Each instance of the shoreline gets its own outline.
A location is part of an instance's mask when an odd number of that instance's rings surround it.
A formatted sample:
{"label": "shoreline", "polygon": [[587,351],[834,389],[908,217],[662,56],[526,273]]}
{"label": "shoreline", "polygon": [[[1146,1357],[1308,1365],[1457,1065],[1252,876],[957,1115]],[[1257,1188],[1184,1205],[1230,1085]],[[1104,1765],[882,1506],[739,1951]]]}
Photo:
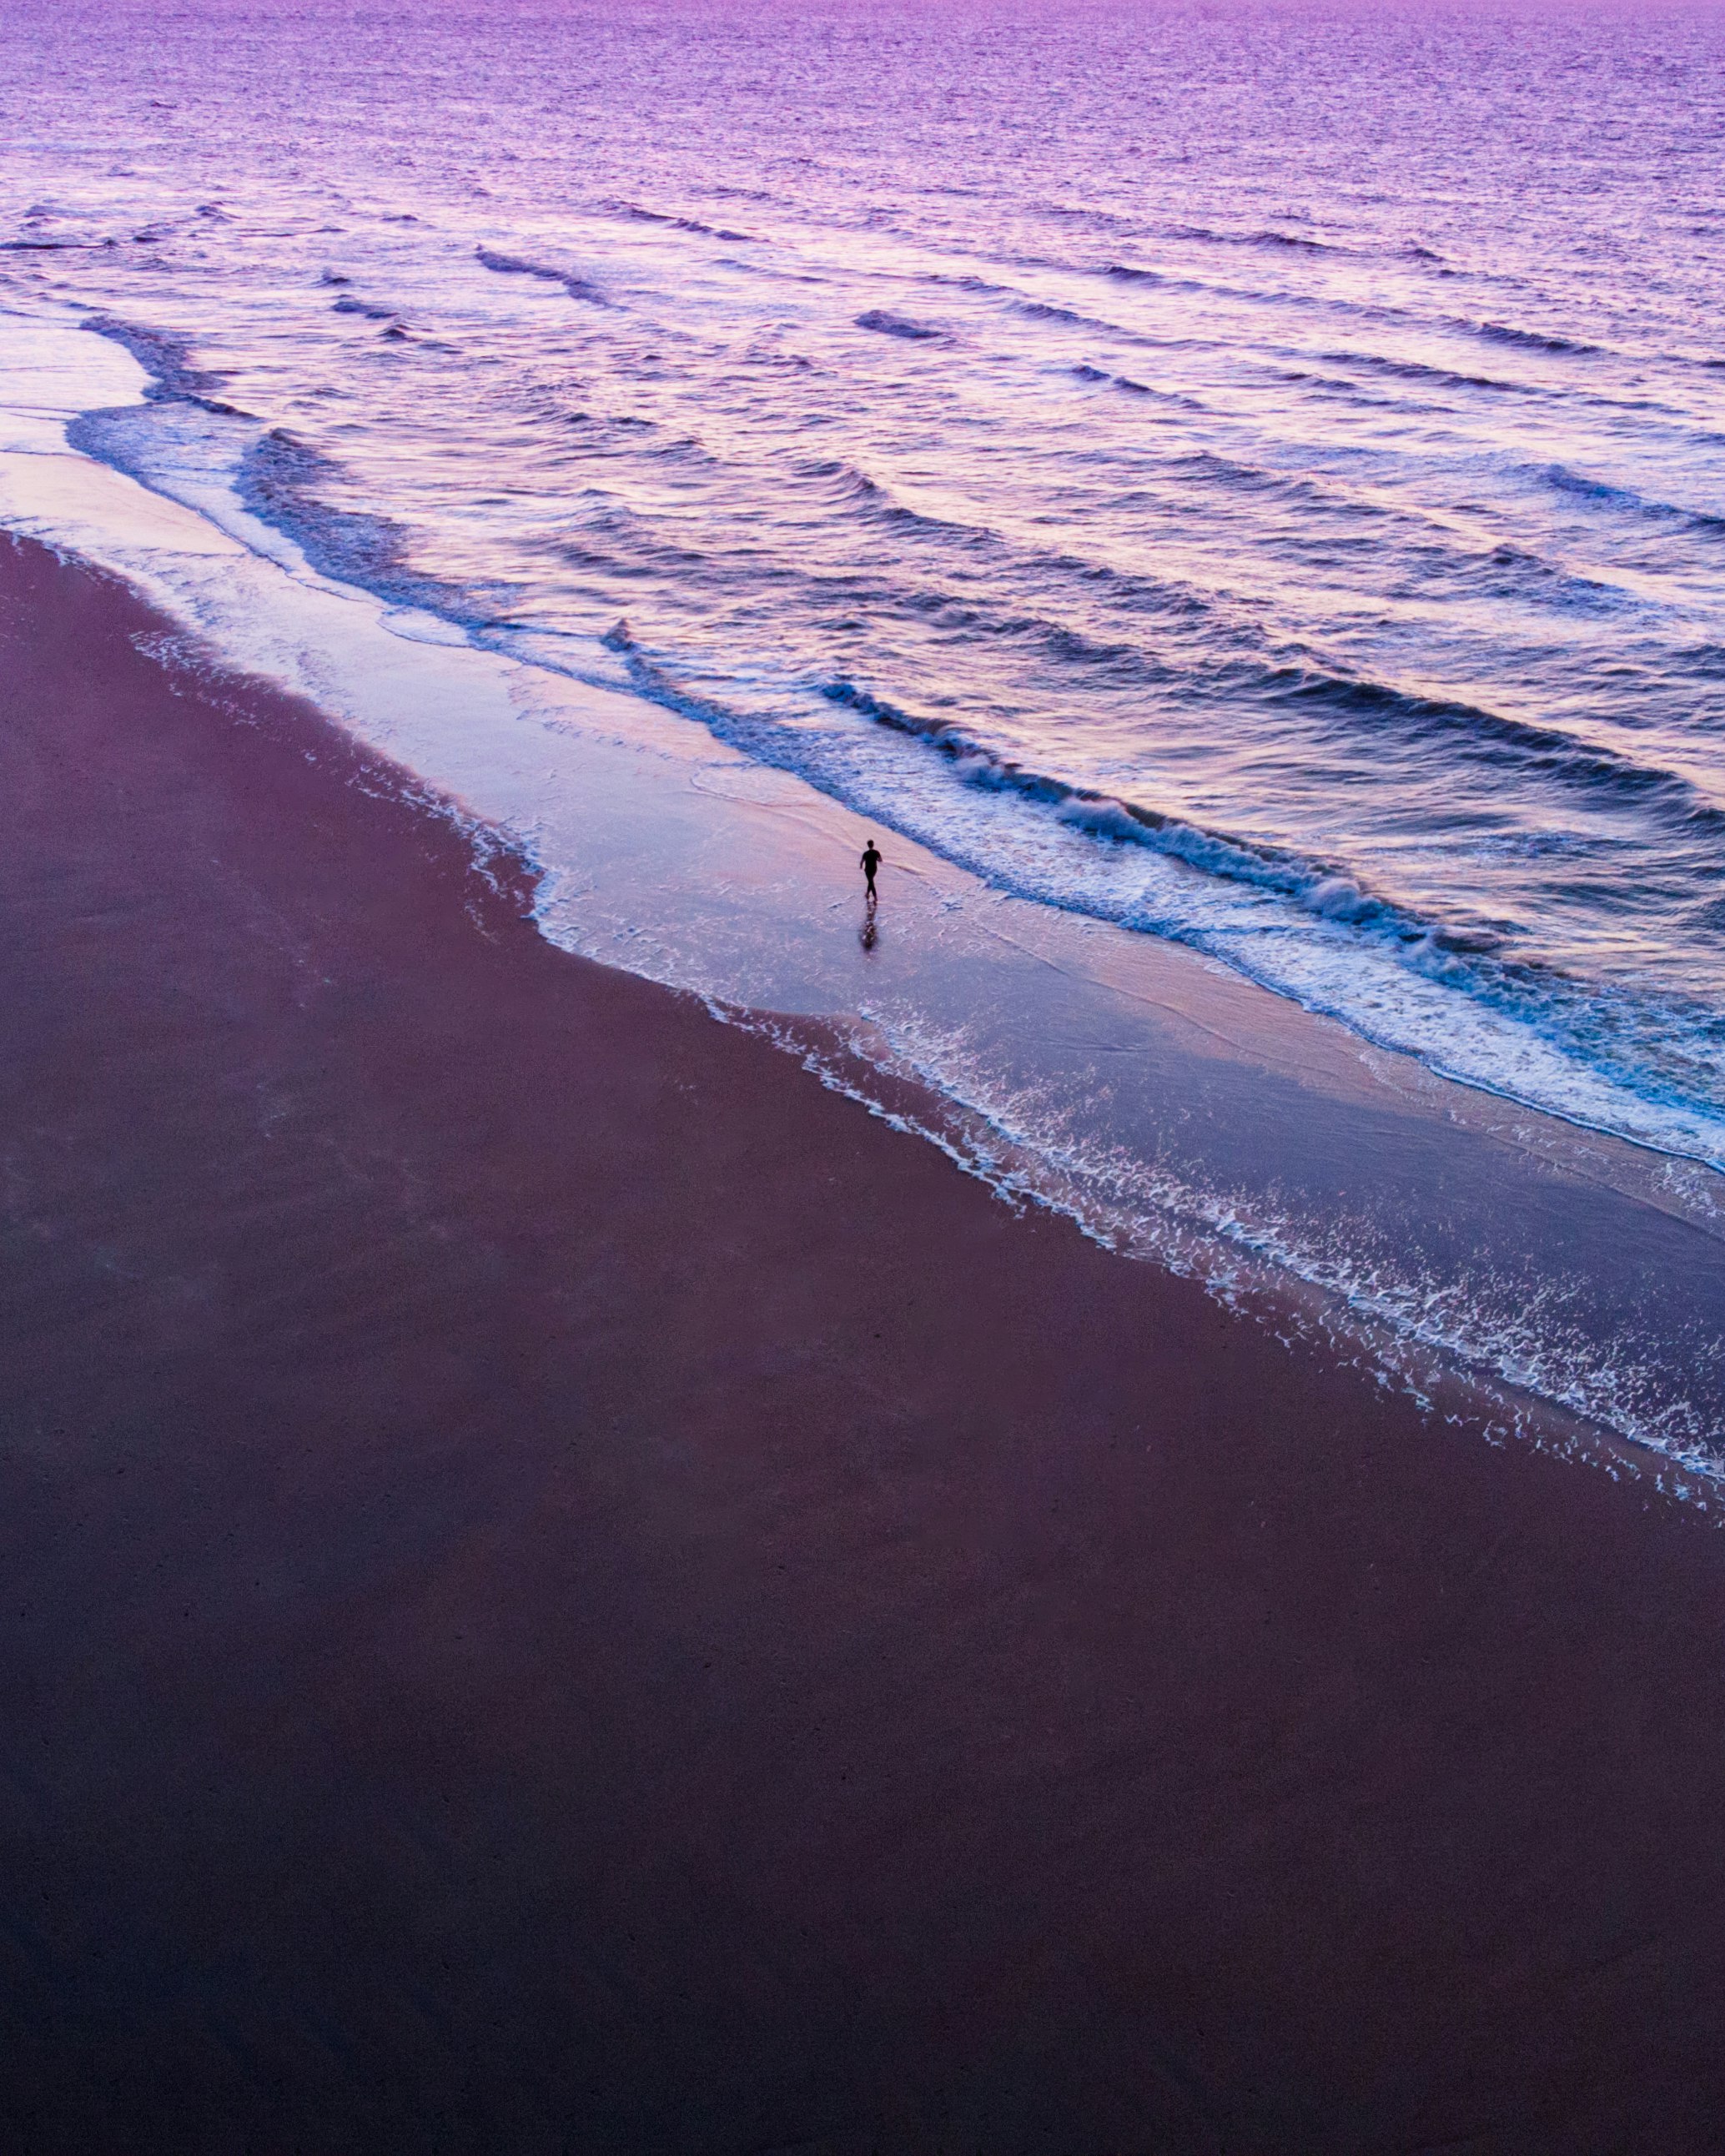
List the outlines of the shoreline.
{"label": "shoreline", "polygon": [[[635,663],[625,621],[621,639],[482,622],[458,593],[432,581],[371,573],[290,490],[264,509],[233,465],[218,484],[207,470],[192,478],[150,440],[150,420],[126,409],[81,411],[66,431],[75,453],[194,510],[263,557],[363,592],[384,613],[418,615],[474,648],[641,701],[696,724],[757,762],[785,769],[865,822],[880,817],[939,859],[1019,900],[1140,932],[1147,912],[1158,937],[1223,965],[1243,982],[1388,1054],[1415,1062],[1443,1081],[1650,1153],[1725,1173],[1725,1131],[1713,1106],[1657,1077],[1658,1051],[1637,1071],[1579,1046],[1592,1023],[1563,1005],[1568,969],[1559,961],[1512,963],[1457,994],[1387,956],[1440,931],[1438,925],[1336,870],[1323,851],[1257,853],[1258,841],[1168,812],[1140,807],[1089,785],[1024,769],[1002,752],[944,737],[932,714],[914,722],[851,683],[829,683],[815,694],[885,721],[888,734],[917,744],[883,789],[845,784],[845,757],[825,774],[760,740],[747,711],[680,692]],[[213,444],[216,466],[234,457],[250,416],[208,399],[186,375],[177,343],[108,315],[84,325],[116,341],[149,382],[146,398],[234,429]],[[1004,793],[1042,807],[1063,801],[1043,840],[1086,829],[1093,837],[1053,880],[1001,878],[990,851],[1006,835],[977,804]],[[1348,957],[1313,947],[1289,958],[1288,932],[1353,909],[1397,922],[1394,933],[1344,939]],[[930,824],[927,761],[937,740],[964,762],[986,757],[994,775],[982,788],[961,788]],[[1276,898],[1286,916],[1241,938],[1227,912],[1170,925],[1209,886],[1231,891],[1235,906]],[[1143,851],[1173,870],[1173,881],[1127,898],[1105,865]],[[1634,992],[1634,976],[1592,985],[1608,1001]],[[1465,931],[1448,954],[1464,964],[1473,940]],[[965,838],[966,810],[981,819]]]}
{"label": "shoreline", "polygon": [[33,2152],[523,2148],[911,2149],[1710,2148],[1725,2092],[1713,2032],[1725,1896],[1705,1857],[1725,1790],[1725,1580],[1708,1523],[1643,1491],[1427,1419],[1372,1378],[990,1192],[691,1000],[554,948],[530,922],[525,881],[478,874],[465,838],[315,711],[254,680],[168,672],[138,645],[165,625],[121,587],[23,541],[0,546],[7,850],[4,1553],[15,1609],[2,1647],[8,2110]]}
{"label": "shoreline", "polygon": [[[552,943],[744,1012],[780,1014],[793,1032],[825,1031],[861,1055],[870,1095],[913,1085],[984,1166],[1006,1158],[1019,1194],[1072,1214],[1101,1241],[1200,1276],[1224,1301],[1245,1300],[1450,1411],[1483,1414],[1505,1433],[1609,1455],[1658,1488],[1716,1512],[1725,1313],[1725,1221],[1712,1173],[1447,1080],[1175,943],[1009,896],[917,846],[892,842],[886,932],[862,949],[844,919],[861,824],[834,800],[641,699],[475,648],[448,626],[320,578],[281,536],[247,521],[218,485],[157,492],[66,448],[57,413],[44,404],[0,458],[0,521],[116,575],[166,614],[176,671],[264,679],[337,719],[349,737],[413,773],[415,795],[458,804],[480,834],[536,865],[536,921]],[[142,371],[103,339],[64,331],[124,374]],[[48,367],[41,394],[89,401],[90,382],[69,392]]]}

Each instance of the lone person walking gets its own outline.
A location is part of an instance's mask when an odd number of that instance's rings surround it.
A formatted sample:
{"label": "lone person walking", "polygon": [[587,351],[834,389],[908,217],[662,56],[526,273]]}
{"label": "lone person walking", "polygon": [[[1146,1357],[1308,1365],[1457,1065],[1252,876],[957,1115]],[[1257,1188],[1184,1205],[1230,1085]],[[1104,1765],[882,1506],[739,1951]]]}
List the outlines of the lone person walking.
{"label": "lone person walking", "polygon": [[865,873],[867,895],[871,901],[877,896],[875,880],[876,872],[882,860],[882,857],[871,836],[860,858],[860,865]]}

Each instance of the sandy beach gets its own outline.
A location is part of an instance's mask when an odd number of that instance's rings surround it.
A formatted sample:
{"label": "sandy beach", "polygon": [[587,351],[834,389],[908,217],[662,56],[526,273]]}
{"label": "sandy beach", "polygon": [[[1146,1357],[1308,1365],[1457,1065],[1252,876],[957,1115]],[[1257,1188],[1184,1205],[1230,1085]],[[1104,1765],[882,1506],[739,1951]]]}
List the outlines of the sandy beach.
{"label": "sandy beach", "polygon": [[1722,2145],[1725,1878],[1712,1853],[1725,1788],[1725,1547],[1707,1523],[1596,1472],[1452,1426],[1048,1217],[1027,1217],[696,1004],[554,950],[525,917],[531,891],[316,715],[260,685],[154,656],[164,625],[126,591],[28,542],[0,544],[5,1168],[0,1645],[0,2113],[21,2156],[311,2151],[1711,2150]]}

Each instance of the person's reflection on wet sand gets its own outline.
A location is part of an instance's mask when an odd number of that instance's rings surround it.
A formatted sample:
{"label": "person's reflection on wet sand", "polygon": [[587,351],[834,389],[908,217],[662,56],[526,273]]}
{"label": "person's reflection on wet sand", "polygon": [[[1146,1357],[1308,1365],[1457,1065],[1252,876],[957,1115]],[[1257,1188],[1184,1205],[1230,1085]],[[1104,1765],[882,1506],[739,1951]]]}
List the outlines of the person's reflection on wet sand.
{"label": "person's reflection on wet sand", "polygon": [[872,836],[868,840],[860,861],[865,877],[865,909],[864,922],[859,935],[861,947],[867,952],[875,948],[877,939],[876,913],[878,903],[876,873],[882,862],[882,856]]}

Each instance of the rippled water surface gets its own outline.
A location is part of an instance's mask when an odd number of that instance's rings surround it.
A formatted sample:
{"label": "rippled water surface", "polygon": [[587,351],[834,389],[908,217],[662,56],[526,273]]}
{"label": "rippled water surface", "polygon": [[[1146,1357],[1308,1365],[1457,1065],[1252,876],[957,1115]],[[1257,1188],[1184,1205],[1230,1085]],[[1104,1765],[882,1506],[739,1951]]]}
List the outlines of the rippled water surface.
{"label": "rippled water surface", "polygon": [[218,479],[344,578],[431,606],[504,650],[641,690],[1021,894],[1178,937],[1438,1067],[1671,1149],[1725,1159],[1725,19],[1708,13],[925,8],[870,9],[6,11],[0,93],[0,305],[74,302],[153,369],[156,401],[80,422],[80,445],[143,476]]}

